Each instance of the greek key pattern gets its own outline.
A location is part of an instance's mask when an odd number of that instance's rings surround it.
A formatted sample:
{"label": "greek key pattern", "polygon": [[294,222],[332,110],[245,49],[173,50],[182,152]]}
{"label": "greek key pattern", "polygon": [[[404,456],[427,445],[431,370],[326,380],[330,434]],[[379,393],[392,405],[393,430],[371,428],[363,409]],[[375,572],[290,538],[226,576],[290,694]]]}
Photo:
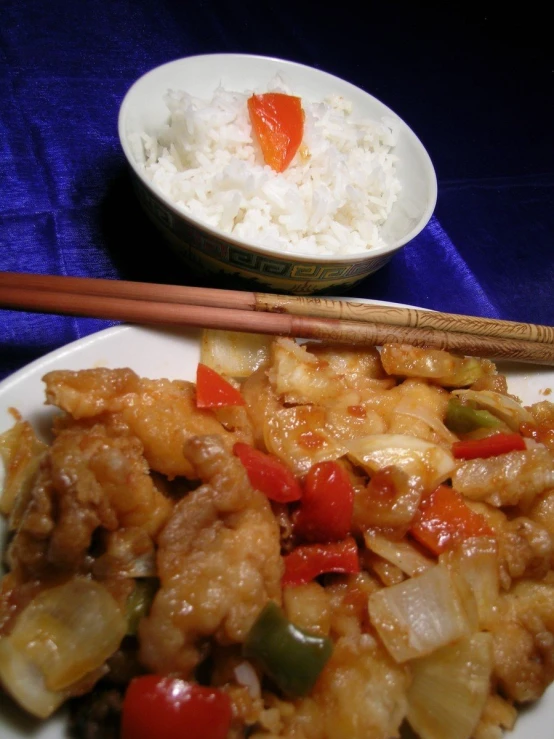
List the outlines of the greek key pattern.
{"label": "greek key pattern", "polygon": [[206,259],[220,262],[223,269],[237,270],[245,276],[255,276],[284,279],[300,284],[319,282],[333,282],[339,283],[356,277],[360,278],[372,273],[389,261],[390,255],[374,257],[367,261],[348,265],[337,263],[318,264],[309,262],[290,263],[286,254],[281,258],[249,251],[214,236],[209,236],[201,232],[185,220],[177,219],[140,181],[135,180],[135,188],[140,202],[151,218],[173,242],[173,248],[177,248],[187,260],[200,264]]}
{"label": "greek key pattern", "polygon": [[382,266],[389,260],[390,256],[376,258],[371,262],[360,263],[349,265],[330,263],[325,265],[310,263],[309,262],[296,264],[285,261],[286,257],[281,259],[246,251],[233,245],[229,245],[225,261],[231,265],[241,269],[258,274],[284,277],[301,282],[308,280],[326,281],[331,280],[339,280],[360,275],[368,274]]}

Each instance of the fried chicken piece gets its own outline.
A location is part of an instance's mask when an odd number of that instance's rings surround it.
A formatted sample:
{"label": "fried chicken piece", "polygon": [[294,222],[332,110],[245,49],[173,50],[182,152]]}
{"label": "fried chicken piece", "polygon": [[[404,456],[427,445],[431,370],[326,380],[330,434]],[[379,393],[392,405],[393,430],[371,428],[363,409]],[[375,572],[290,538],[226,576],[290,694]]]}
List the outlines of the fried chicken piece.
{"label": "fried chicken piece", "polygon": [[523,510],[530,507],[536,497],[543,494],[554,486],[554,459],[547,449],[540,446],[522,451],[514,451],[485,459],[481,458],[461,462],[452,476],[452,486],[470,500],[484,500],[497,507],[518,505]]}
{"label": "fried chicken piece", "polygon": [[279,529],[267,498],[260,492],[251,488],[243,466],[238,459],[227,452],[220,436],[195,437],[187,442],[185,452],[198,477],[204,484],[190,493],[178,503],[158,539],[157,566],[161,584],[148,617],[142,620],[139,630],[141,660],[151,670],[164,674],[175,672],[188,675],[201,659],[208,638],[213,637],[218,644],[242,643],[259,613],[269,599],[280,600],[280,584],[283,568],[280,552]]}
{"label": "fried chicken piece", "polygon": [[[262,739],[281,737],[289,739],[389,739],[400,736],[400,726],[406,714],[407,706],[406,691],[410,681],[408,669],[395,663],[382,646],[366,633],[356,637],[341,637],[335,644],[333,654],[319,678],[310,696],[298,700],[293,703],[275,699],[275,706],[280,714],[268,733],[256,733],[252,736]],[[260,727],[267,727],[266,718],[262,713],[259,718]]]}
{"label": "fried chicken piece", "polygon": [[287,404],[299,404],[316,403],[322,405],[334,402],[337,396],[351,396],[354,400],[362,393],[372,393],[392,387],[395,383],[394,379],[386,377],[381,364],[378,351],[373,347],[353,350],[347,347],[331,347],[327,345],[301,345],[289,338],[276,338],[271,347],[271,361],[267,373],[272,386],[278,397]]}
{"label": "fried chicken piece", "polygon": [[4,484],[0,490],[0,513],[10,517],[9,524],[10,528],[16,528],[18,521],[18,509],[28,494],[41,459],[48,446],[38,439],[30,423],[18,419],[12,428],[0,435],[0,459],[4,462],[5,474]]}
{"label": "fried chicken piece", "polygon": [[538,700],[554,678],[554,583],[525,580],[517,583],[510,592],[500,597],[498,614],[495,625],[491,629],[493,636],[494,674],[505,696],[514,701],[523,703]]}
{"label": "fried chicken piece", "polygon": [[554,489],[548,491],[542,496],[537,496],[527,514],[530,519],[540,524],[545,527],[551,536],[554,551]]}
{"label": "fried chicken piece", "polygon": [[321,361],[327,362],[330,368],[334,373],[346,386],[361,389],[369,387],[383,389],[394,386],[394,380],[388,377],[383,369],[378,349],[374,347],[358,347],[354,348],[341,344],[327,344],[309,343],[305,345],[307,350]]}
{"label": "fried chicken piece", "polygon": [[44,375],[42,379],[45,384],[46,403],[57,406],[71,415],[74,419],[89,418],[106,413],[114,413],[123,409],[140,392],[142,380],[135,372],[128,368],[112,370],[107,368],[95,368],[76,371],[64,370],[54,370]]}
{"label": "fried chicken piece", "polygon": [[324,717],[324,736],[328,739],[341,739],[346,736],[352,739],[380,739],[399,736],[400,725],[405,716],[407,707],[406,692],[410,679],[407,668],[395,663],[381,646],[368,635],[357,637],[342,637],[336,642],[333,654],[317,683],[312,696],[320,714]]}
{"label": "fried chicken piece", "polygon": [[[471,509],[482,516],[493,530],[498,549],[499,579],[501,588],[506,591],[510,589],[513,581],[524,578],[540,579],[546,575],[550,568],[550,564],[554,556],[554,543],[551,535],[543,522],[524,516],[516,516],[509,518],[503,510],[486,503],[467,500],[468,505]],[[518,509],[513,509],[512,515]]]}
{"label": "fried chicken piece", "polygon": [[[136,436],[144,445],[144,455],[151,468],[171,479],[181,475],[193,480],[194,474],[193,467],[183,453],[183,446],[186,440],[196,435],[219,434],[231,445],[237,439],[210,411],[196,408],[194,384],[186,381],[161,379],[155,380],[139,377],[129,369],[97,369],[74,371],[53,371],[45,375],[47,402],[57,406],[77,419],[110,416],[110,423],[122,433],[125,429],[129,435]],[[242,441],[248,441],[246,431],[241,426],[240,437]]]}
{"label": "fried chicken piece", "polygon": [[95,531],[100,528],[111,532],[120,528],[139,527],[153,538],[170,514],[172,504],[156,486],[149,472],[140,441],[132,437],[111,436],[101,424],[86,429],[78,426],[60,431],[43,461],[8,553],[8,561],[12,571],[21,573],[24,579],[47,575],[50,569],[67,572],[77,572],[82,568]]}

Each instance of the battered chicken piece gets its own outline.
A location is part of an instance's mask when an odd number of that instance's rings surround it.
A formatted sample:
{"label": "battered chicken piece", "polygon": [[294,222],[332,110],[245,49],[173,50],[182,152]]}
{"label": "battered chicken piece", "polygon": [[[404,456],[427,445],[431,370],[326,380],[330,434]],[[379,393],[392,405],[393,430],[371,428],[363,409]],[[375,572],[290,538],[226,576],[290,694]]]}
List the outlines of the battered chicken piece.
{"label": "battered chicken piece", "polygon": [[267,707],[275,706],[279,712],[278,720],[269,725],[269,711],[259,716],[259,723],[268,733],[253,734],[260,739],[283,737],[290,739],[390,739],[399,736],[400,726],[407,713],[407,691],[411,678],[409,668],[394,661],[380,642],[372,635],[367,610],[368,594],[381,587],[366,573],[350,576],[340,576],[324,588],[314,583],[296,588],[285,588],[284,603],[288,617],[296,624],[310,632],[330,635],[334,642],[333,654],[323,670],[309,696],[289,702],[271,698],[265,693]]}
{"label": "battered chicken piece", "polygon": [[537,496],[527,513],[530,518],[545,527],[548,531],[551,537],[554,550],[554,489],[548,491],[542,496]]}
{"label": "battered chicken piece", "polygon": [[332,371],[349,387],[360,389],[366,388],[383,389],[394,386],[396,380],[387,376],[382,366],[380,354],[376,347],[360,347],[352,348],[344,345],[316,344],[308,343],[305,348],[320,360],[328,363]]}
{"label": "battered chicken piece", "polygon": [[509,590],[514,580],[525,578],[541,579],[549,571],[551,562],[554,555],[554,544],[548,530],[540,520],[534,520],[526,516],[515,516],[511,519],[507,517],[503,510],[494,507],[486,503],[467,500],[470,508],[484,517],[493,530],[498,547],[500,585],[505,590]]}
{"label": "battered chicken piece", "polygon": [[494,672],[503,692],[509,699],[523,703],[538,699],[554,678],[554,583],[525,580],[517,583],[509,593],[501,596],[496,624],[491,630],[493,634]]}
{"label": "battered chicken piece", "polygon": [[[5,474],[3,488],[0,494],[0,512],[5,515],[10,515],[10,528],[16,527],[18,520],[18,508],[27,496],[38,468],[39,463],[47,448],[46,444],[39,440],[30,424],[17,418],[17,421],[12,428],[0,436],[0,459],[4,462]],[[16,499],[18,504],[17,509],[15,505]]]}
{"label": "battered chicken piece", "polygon": [[208,636],[223,645],[243,642],[255,619],[269,599],[280,601],[280,582],[283,570],[280,548],[278,523],[265,496],[251,487],[240,460],[228,453],[220,436],[190,438],[185,447],[185,453],[197,476],[204,484],[190,493],[176,505],[171,517],[158,538],[157,566],[161,586],[154,600],[149,616],[142,621],[139,628],[141,661],[154,672],[165,674],[176,672],[188,676],[204,655],[204,647]]}
{"label": "battered chicken piece", "polygon": [[[191,464],[183,454],[183,446],[186,440],[197,435],[220,434],[230,446],[237,438],[223,426],[209,410],[204,410],[196,408],[194,384],[186,381],[161,379],[155,380],[139,377],[129,369],[114,369],[99,368],[75,372],[69,371],[53,371],[44,376],[47,400],[78,419],[110,415],[110,423],[122,432],[126,429],[128,434],[139,438],[144,447],[144,455],[152,469],[167,476],[170,480],[178,476],[193,478],[194,472]],[[241,429],[240,440],[248,441],[245,430]]]}
{"label": "battered chicken piece", "polygon": [[406,692],[410,679],[407,668],[396,664],[381,645],[376,642],[368,635],[357,637],[342,637],[336,642],[333,654],[317,683],[313,692],[313,699],[323,717],[324,731],[323,736],[327,739],[380,739],[398,737],[400,726],[405,716],[407,707]]}
{"label": "battered chicken piece", "polygon": [[260,739],[283,737],[290,739],[383,739],[397,737],[407,709],[406,691],[410,681],[408,669],[395,663],[381,645],[367,634],[357,637],[342,637],[336,642],[333,653],[310,696],[292,704],[277,700],[276,705],[280,712],[280,721],[270,734],[258,733],[252,735]]}
{"label": "battered chicken piece", "polygon": [[131,437],[112,437],[101,424],[89,428],[67,428],[57,436],[43,461],[8,553],[8,561],[12,570],[27,578],[47,576],[51,570],[75,572],[82,568],[95,531],[100,528],[110,531],[128,527],[140,527],[153,538],[169,515],[172,504],[155,485],[143,455],[140,441]]}
{"label": "battered chicken piece", "polygon": [[518,505],[523,510],[530,507],[536,496],[541,495],[554,486],[554,459],[546,448],[538,445],[534,448],[521,451],[515,451],[484,459],[480,458],[460,463],[452,476],[452,486],[470,500],[484,500],[497,507],[503,506]]}
{"label": "battered chicken piece", "polygon": [[119,411],[127,405],[140,391],[142,381],[140,377],[129,368],[125,368],[113,370],[105,368],[96,368],[78,371],[62,370],[54,370],[44,375],[42,379],[45,384],[46,403],[63,409],[75,419],[88,418],[106,413],[113,413]]}
{"label": "battered chicken piece", "polygon": [[341,377],[337,375],[326,359],[320,359],[293,340],[286,338],[277,338],[271,348],[271,364],[268,370],[268,376],[271,384],[277,396],[287,404],[298,404],[317,403],[322,404],[335,398],[337,393],[343,393],[348,389]]}
{"label": "battered chicken piece", "polygon": [[447,429],[442,420],[445,416],[449,398],[448,392],[442,388],[418,379],[408,379],[389,392],[392,403],[384,412],[384,416],[388,425],[387,433],[411,435],[434,443],[450,445],[457,438]]}

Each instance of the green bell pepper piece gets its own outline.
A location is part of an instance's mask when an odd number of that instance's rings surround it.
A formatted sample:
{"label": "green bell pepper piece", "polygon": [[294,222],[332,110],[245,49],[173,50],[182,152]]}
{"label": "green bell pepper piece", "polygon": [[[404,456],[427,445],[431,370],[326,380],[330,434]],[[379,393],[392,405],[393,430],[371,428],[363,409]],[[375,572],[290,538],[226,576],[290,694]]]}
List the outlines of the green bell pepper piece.
{"label": "green bell pepper piece", "polygon": [[294,698],[306,695],[311,690],[332,653],[333,645],[329,638],[317,636],[300,629],[289,621],[276,603],[271,600],[262,611],[250,631],[244,644],[243,650],[245,657],[257,661],[263,670],[287,696]]}
{"label": "green bell pepper piece", "polygon": [[494,428],[501,425],[499,419],[488,411],[484,410],[478,410],[468,405],[463,405],[457,398],[450,398],[448,403],[445,424],[450,430],[456,433],[467,433],[480,428]]}
{"label": "green bell pepper piece", "polygon": [[157,578],[145,578],[136,580],[135,588],[129,596],[126,604],[127,630],[127,634],[133,636],[137,634],[138,626],[141,619],[148,615],[155,594],[159,586],[159,582]]}

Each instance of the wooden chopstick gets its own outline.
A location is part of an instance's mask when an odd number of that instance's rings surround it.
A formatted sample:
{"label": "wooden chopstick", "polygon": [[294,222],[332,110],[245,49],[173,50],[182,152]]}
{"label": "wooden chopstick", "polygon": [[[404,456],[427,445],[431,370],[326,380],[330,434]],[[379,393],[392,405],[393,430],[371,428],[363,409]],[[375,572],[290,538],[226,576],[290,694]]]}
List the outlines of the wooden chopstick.
{"label": "wooden chopstick", "polygon": [[408,328],[435,329],[447,332],[466,333],[475,336],[481,336],[554,344],[554,327],[548,326],[401,307],[367,304],[354,301],[340,300],[318,296],[292,296],[264,293],[171,285],[165,285],[109,279],[69,277],[22,273],[0,272],[0,288],[8,287],[32,290],[39,289],[80,295],[84,294],[187,305],[197,305],[251,311],[268,312],[375,323]]}
{"label": "wooden chopstick", "polygon": [[[112,319],[133,323],[199,327],[269,334],[360,345],[381,345],[387,343],[404,343],[422,347],[437,348],[469,355],[554,365],[554,344],[536,341],[490,337],[431,328],[396,326],[368,321],[359,321],[267,311],[263,313],[259,307],[236,307],[154,300],[149,296],[166,297],[172,286],[158,286],[145,284],[140,299],[118,296],[122,294],[129,295],[143,283],[122,283],[118,281],[24,275],[23,287],[13,273],[0,273],[0,306],[22,310]],[[205,289],[216,298],[232,303],[235,295],[227,296],[227,291],[173,286],[180,290],[193,290],[196,300],[206,295]],[[121,284],[127,284],[126,290],[119,290]]]}

